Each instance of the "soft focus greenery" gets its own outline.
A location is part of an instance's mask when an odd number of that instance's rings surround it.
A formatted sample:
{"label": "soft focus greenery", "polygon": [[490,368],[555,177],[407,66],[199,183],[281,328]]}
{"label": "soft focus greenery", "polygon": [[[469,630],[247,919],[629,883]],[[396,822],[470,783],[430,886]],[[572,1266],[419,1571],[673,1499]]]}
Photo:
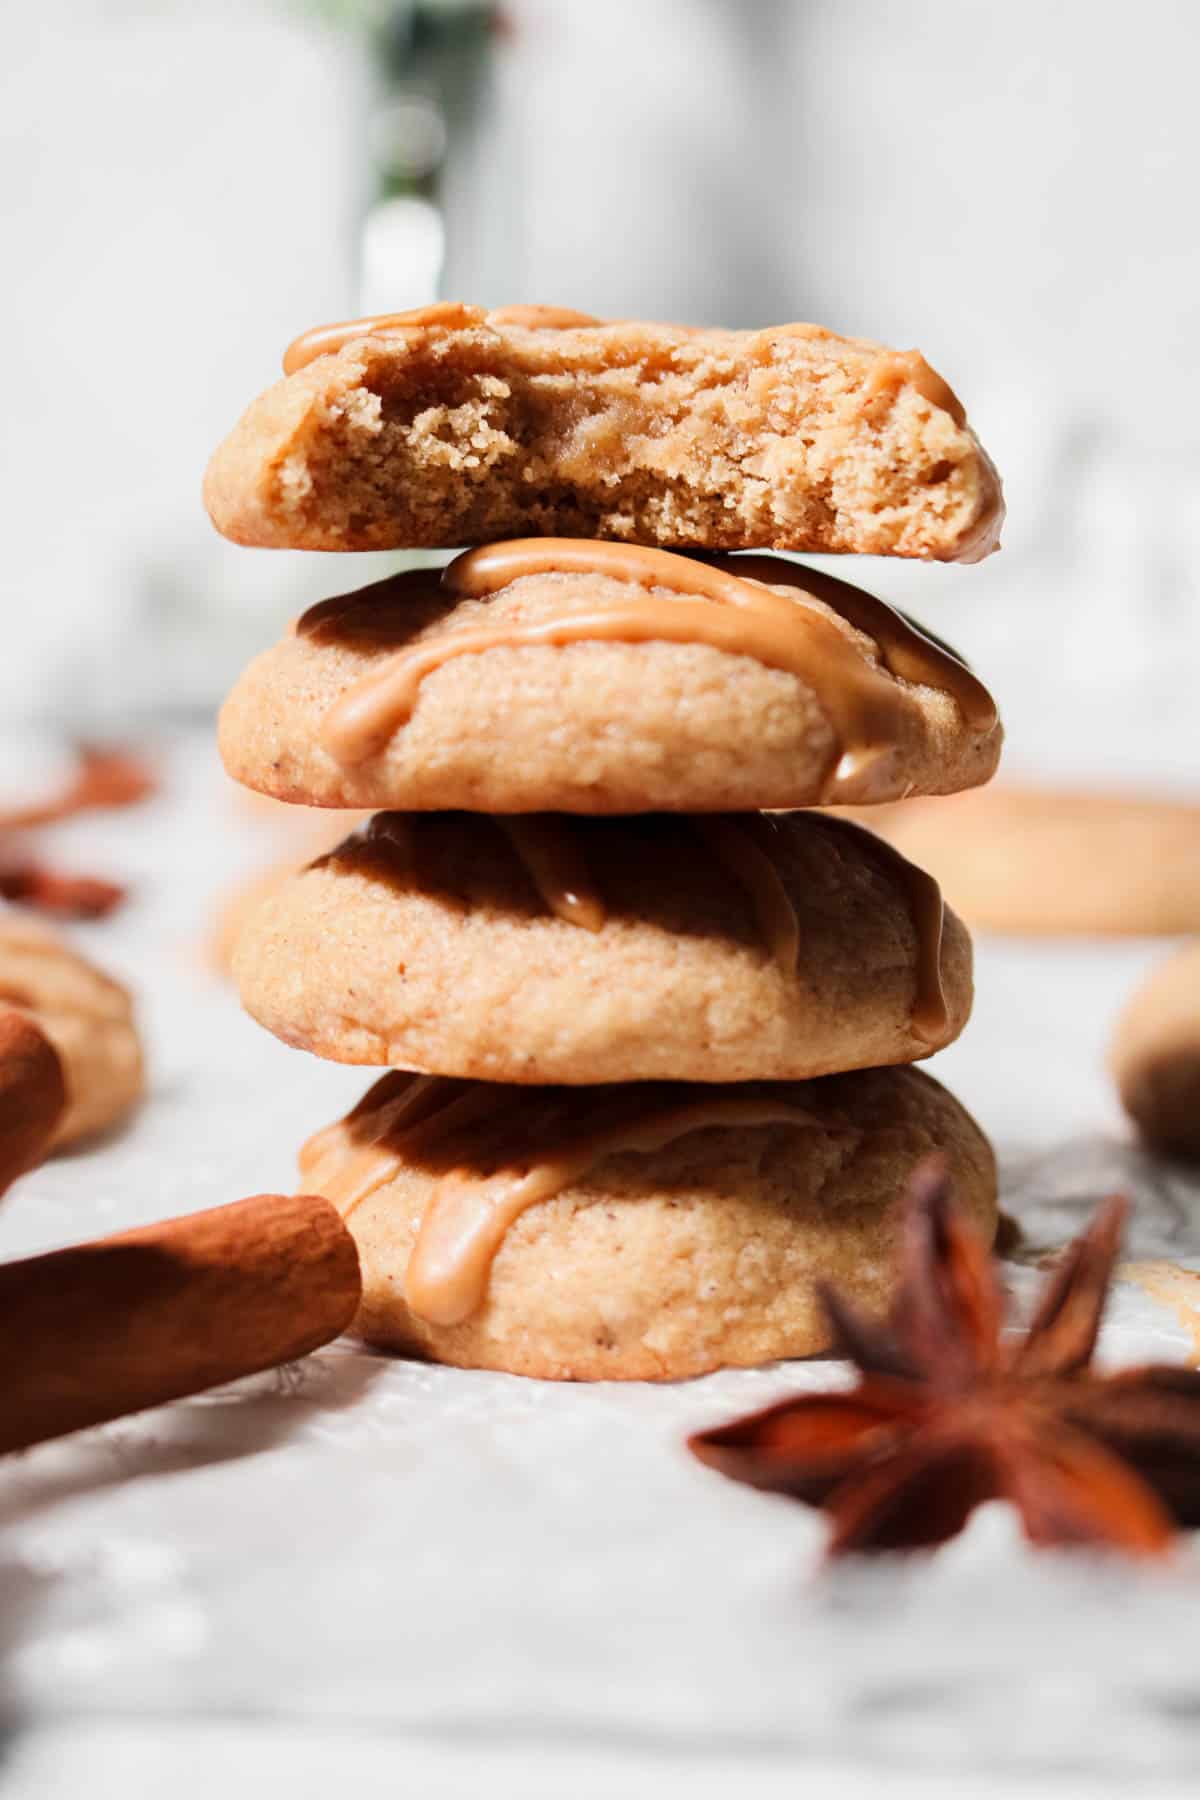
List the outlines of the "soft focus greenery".
{"label": "soft focus greenery", "polygon": [[[341,28],[368,33],[380,31],[399,13],[409,9],[397,0],[290,0],[292,9]],[[448,13],[467,10],[478,5],[476,0],[421,0],[421,11],[426,12],[440,11]]]}

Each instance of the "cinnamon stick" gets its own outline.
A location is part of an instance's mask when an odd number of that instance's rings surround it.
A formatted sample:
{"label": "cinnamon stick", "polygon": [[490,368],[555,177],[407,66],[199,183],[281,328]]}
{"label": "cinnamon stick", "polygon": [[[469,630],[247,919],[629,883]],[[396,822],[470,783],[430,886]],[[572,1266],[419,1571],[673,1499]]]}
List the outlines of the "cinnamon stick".
{"label": "cinnamon stick", "polygon": [[0,1193],[42,1158],[48,1148],[66,1103],[65,1077],[58,1054],[41,1028],[28,1015],[12,1010],[0,1011]]}
{"label": "cinnamon stick", "polygon": [[355,1244],[333,1205],[321,1197],[263,1195],[0,1267],[0,1452],[7,1452],[176,1399],[299,1357],[333,1339],[350,1323],[359,1303],[361,1285]]}
{"label": "cinnamon stick", "polygon": [[41,860],[28,859],[0,863],[0,898],[48,915],[72,919],[99,919],[113,912],[126,899],[126,890],[122,885],[94,876],[63,874]]}

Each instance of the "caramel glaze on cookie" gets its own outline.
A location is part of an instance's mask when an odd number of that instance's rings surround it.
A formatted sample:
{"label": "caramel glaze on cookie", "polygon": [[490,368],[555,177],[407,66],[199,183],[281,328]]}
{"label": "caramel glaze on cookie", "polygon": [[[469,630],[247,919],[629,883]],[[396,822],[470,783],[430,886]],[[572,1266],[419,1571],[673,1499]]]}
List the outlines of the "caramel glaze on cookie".
{"label": "caramel glaze on cookie", "polygon": [[[737,1089],[650,1083],[590,1090],[541,1090],[516,1097],[505,1087],[394,1072],[377,1082],[344,1123],[356,1151],[328,1192],[347,1219],[378,1188],[395,1177],[408,1156],[428,1157],[445,1171],[424,1214],[406,1277],[406,1303],[421,1317],[437,1325],[459,1324],[481,1305],[491,1264],[507,1231],[529,1206],[551,1199],[607,1157],[628,1151],[653,1151],[705,1126],[814,1125],[814,1117],[784,1089]],[[302,1178],[316,1170],[342,1122],[310,1138],[300,1154]]]}
{"label": "caramel glaze on cookie", "polygon": [[[698,816],[687,822],[748,897],[766,949],[785,973],[795,970],[799,943],[799,925],[794,904],[770,855],[770,822],[764,815]],[[944,905],[939,883],[886,842],[846,820],[830,817],[820,821],[820,828],[845,837],[885,865],[905,890],[917,942],[916,981],[910,1021],[915,1036],[935,1047],[944,1042],[951,1018],[941,972]],[[550,913],[594,933],[603,930],[607,915],[601,892],[576,839],[569,816],[547,814],[497,820]],[[367,836],[401,845],[410,863],[418,855],[413,838],[417,815],[381,814],[368,825]]]}
{"label": "caramel glaze on cookie", "polygon": [[[321,746],[337,763],[352,768],[378,755],[413,713],[424,678],[456,658],[500,648],[597,642],[700,644],[797,676],[818,696],[834,730],[835,750],[821,790],[813,799],[822,803],[867,802],[889,796],[894,785],[893,752],[906,735],[919,735],[921,721],[913,687],[935,688],[953,697],[969,730],[981,736],[997,731],[997,708],[986,688],[960,659],[877,598],[825,574],[765,554],[702,559],[636,546],[568,539],[533,538],[483,546],[459,556],[441,572],[440,590],[458,599],[485,599],[528,576],[607,576],[640,590],[631,601],[555,618],[443,632],[404,647],[355,684],[329,710],[320,729]],[[382,627],[375,589],[322,602],[304,615],[296,630],[309,639],[370,637]],[[790,596],[815,598],[876,647],[877,664],[827,614]],[[436,578],[419,574],[399,578],[397,603],[429,590]]]}
{"label": "caramel glaze on cookie", "polygon": [[235,977],[246,1009],[284,1041],[330,1059],[523,1085],[674,1079],[710,1082],[803,1079],[837,1070],[920,1060],[954,1039],[970,1015],[970,941],[933,880],[867,831],[826,814],[802,811],[784,815],[641,815],[603,819],[542,814],[503,819],[468,813],[385,814],[269,897],[246,923],[234,957]]}
{"label": "caramel glaze on cookie", "polygon": [[966,1214],[989,1236],[996,1226],[994,1161],[982,1133],[946,1091],[917,1070],[891,1068],[811,1081],[712,1088],[673,1081],[600,1087],[520,1089],[393,1073],[376,1084],[349,1117],[315,1134],[301,1152],[302,1186],[328,1197],[343,1214],[359,1248],[365,1286],[356,1328],[369,1342],[451,1363],[556,1379],[678,1379],[714,1368],[814,1353],[829,1344],[819,1285],[833,1280],[872,1312],[889,1302],[906,1177],[932,1146],[943,1149]]}
{"label": "caramel glaze on cookie", "polygon": [[[310,328],[288,345],[282,360],[283,374],[291,376],[324,355],[335,354],[357,339],[416,331],[429,326],[450,328],[474,323],[479,310],[459,302],[443,301],[397,313],[370,316]],[[595,316],[570,309],[539,305],[515,305],[492,310],[486,315],[490,326],[511,325],[537,330],[554,330],[599,326],[604,322]],[[935,403],[945,406],[944,399]]]}

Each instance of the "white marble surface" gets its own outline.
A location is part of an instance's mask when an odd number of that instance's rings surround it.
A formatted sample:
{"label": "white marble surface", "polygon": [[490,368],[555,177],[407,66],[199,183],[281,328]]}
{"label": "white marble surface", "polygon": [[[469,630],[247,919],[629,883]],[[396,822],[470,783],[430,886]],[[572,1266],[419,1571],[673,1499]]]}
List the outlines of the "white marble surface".
{"label": "white marble surface", "polygon": [[[686,1430],[834,1374],[823,1362],[732,1373],[678,1386],[561,1386],[386,1360],[343,1342],[297,1366],[35,1451],[0,1465],[0,1703],[10,1735],[0,1777],[17,1794],[192,1791],[251,1791],[325,1792],[335,1776],[427,1795],[472,1791],[483,1771],[497,1793],[656,1793],[777,1792],[803,1774],[812,1793],[896,1793],[1018,1793],[1095,1794],[1117,1779],[1170,1792],[1200,1757],[1200,1679],[1194,1654],[1198,1559],[1151,1575],[1027,1553],[1004,1509],[989,1509],[934,1563],[818,1576],[821,1524],[805,1509],[734,1487],[690,1461],[680,1443]],[[84,822],[61,832],[61,851],[131,878],[136,896],[125,913],[80,935],[141,994],[153,1070],[151,1098],[133,1128],[92,1152],[60,1159],[23,1181],[0,1206],[0,1255],[9,1256],[291,1183],[295,1144],[363,1089],[363,1076],[287,1051],[244,1020],[202,954],[213,894],[280,832],[221,784],[212,754],[198,744],[173,756],[170,796],[125,818]],[[1140,1202],[1128,1254],[1200,1268],[1200,1191],[1128,1147],[1103,1072],[1102,1048],[1116,1007],[1158,947],[989,943],[979,946],[979,1004],[966,1040],[937,1065],[1002,1144],[1006,1201],[1027,1221],[1031,1253],[1011,1274],[1019,1298],[1033,1289],[1032,1252],[1073,1230],[1101,1194],[1124,1185]],[[1176,1315],[1129,1282],[1119,1288],[1102,1352],[1111,1361],[1185,1356],[1192,1340]]]}

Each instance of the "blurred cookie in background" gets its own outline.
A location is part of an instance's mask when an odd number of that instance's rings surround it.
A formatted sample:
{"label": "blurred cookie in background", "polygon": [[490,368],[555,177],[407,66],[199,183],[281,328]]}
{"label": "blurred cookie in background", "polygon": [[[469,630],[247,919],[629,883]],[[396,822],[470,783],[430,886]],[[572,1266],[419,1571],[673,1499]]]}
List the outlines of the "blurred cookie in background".
{"label": "blurred cookie in background", "polygon": [[1124,1107],[1147,1145],[1179,1158],[1200,1161],[1200,943],[1199,939],[1182,948],[1157,967],[1135,993],[1119,1019],[1110,1052],[1110,1065]]}
{"label": "blurred cookie in background", "polygon": [[1002,784],[930,801],[920,797],[851,813],[938,879],[947,901],[969,925],[994,932],[1033,935],[1165,936],[1200,931],[1200,803],[1098,791],[1047,789]]}
{"label": "blurred cookie in background", "polygon": [[104,1131],[126,1116],[144,1092],[144,1060],[130,992],[78,953],[74,947],[49,927],[10,910],[0,911],[0,1002],[34,1020],[44,1031],[62,1060],[67,1103],[53,1136],[52,1147],[60,1147]]}

